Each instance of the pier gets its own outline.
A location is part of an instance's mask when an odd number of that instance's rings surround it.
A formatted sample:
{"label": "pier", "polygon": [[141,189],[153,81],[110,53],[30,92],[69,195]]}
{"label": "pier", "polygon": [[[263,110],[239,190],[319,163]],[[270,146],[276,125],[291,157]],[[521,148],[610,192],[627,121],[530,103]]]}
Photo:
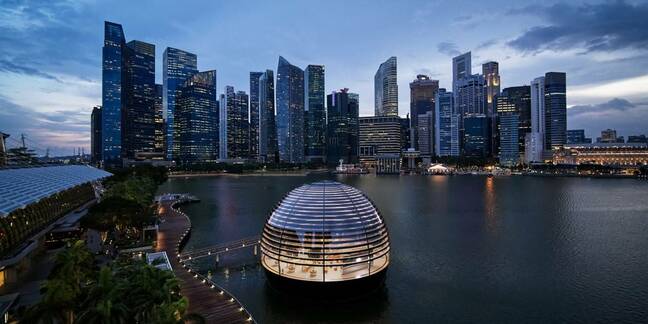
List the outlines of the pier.
{"label": "pier", "polygon": [[166,251],[170,258],[170,263],[176,277],[179,281],[182,295],[187,298],[189,304],[187,312],[200,314],[209,323],[255,323],[252,316],[234,296],[208,278],[196,272],[188,265],[181,261],[180,254],[189,237],[191,230],[191,222],[185,214],[175,208],[176,204],[194,201],[193,197],[182,195],[164,195],[158,201],[158,213],[162,220],[159,229],[156,251]]}

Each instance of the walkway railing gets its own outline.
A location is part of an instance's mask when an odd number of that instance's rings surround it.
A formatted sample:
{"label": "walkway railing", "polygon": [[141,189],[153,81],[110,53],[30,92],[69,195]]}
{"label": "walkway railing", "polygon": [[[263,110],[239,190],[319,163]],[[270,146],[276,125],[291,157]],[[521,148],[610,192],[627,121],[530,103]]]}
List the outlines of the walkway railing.
{"label": "walkway railing", "polygon": [[[177,265],[181,265],[183,269],[179,269],[175,266],[174,271],[179,273],[183,270],[198,283],[203,284],[207,290],[212,290],[220,296],[225,304],[220,307],[218,314],[214,313],[203,314],[210,323],[210,317],[217,317],[230,318],[235,315],[234,312],[238,312],[245,316],[247,322],[251,322],[256,323],[251,315],[245,308],[241,302],[237,299],[233,295],[210,279],[194,270],[190,264],[186,263],[179,257],[191,234],[191,223],[188,215],[175,208],[179,204],[188,202],[191,200],[182,198],[174,201],[161,201],[160,204],[171,209],[175,213],[184,217],[187,225],[185,228],[180,230],[179,237],[176,242],[175,249],[176,258],[173,263]],[[197,289],[199,285],[187,283],[188,289]],[[228,309],[232,309],[226,314],[222,313]],[[178,275],[180,277],[186,277],[186,275]],[[190,308],[192,302],[190,299]],[[193,300],[194,304],[197,301]]]}
{"label": "walkway railing", "polygon": [[258,247],[260,243],[260,236],[253,236],[235,241],[218,244],[197,249],[193,249],[179,254],[180,262],[185,262],[207,257],[215,257],[218,263],[218,256],[220,255],[246,248],[253,248],[256,256],[258,253]]}

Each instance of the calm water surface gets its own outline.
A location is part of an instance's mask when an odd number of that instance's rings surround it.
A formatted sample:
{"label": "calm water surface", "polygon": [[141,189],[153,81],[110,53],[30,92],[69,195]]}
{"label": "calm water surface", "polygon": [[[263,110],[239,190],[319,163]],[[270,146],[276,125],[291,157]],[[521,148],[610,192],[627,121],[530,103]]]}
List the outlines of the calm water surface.
{"label": "calm water surface", "polygon": [[[267,285],[262,268],[254,263],[251,250],[223,257],[218,268],[211,259],[200,263],[203,272],[212,271],[217,282],[236,295],[260,323],[396,323],[437,322],[546,323],[551,322],[592,323],[596,322],[633,323],[648,323],[648,182],[628,179],[603,179],[457,176],[453,177],[435,176],[339,176],[334,179],[359,188],[373,200],[383,215],[390,231],[392,249],[390,266],[384,288],[354,300],[313,301],[297,296],[284,296]],[[187,248],[206,246],[259,234],[271,209],[288,191],[302,184],[319,180],[324,177],[274,176],[224,176],[170,180],[160,187],[160,192],[191,192],[203,201],[183,208],[192,220],[194,230]]]}

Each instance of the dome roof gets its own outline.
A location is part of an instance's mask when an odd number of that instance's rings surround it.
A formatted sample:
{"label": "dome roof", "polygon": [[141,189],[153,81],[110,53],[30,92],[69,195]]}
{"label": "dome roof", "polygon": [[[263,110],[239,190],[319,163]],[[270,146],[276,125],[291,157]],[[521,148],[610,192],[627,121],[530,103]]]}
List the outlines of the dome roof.
{"label": "dome roof", "polygon": [[377,273],[386,268],[389,262],[389,239],[387,229],[383,219],[371,201],[360,191],[350,186],[332,181],[322,181],[299,187],[288,193],[271,214],[264,228],[261,241],[262,263],[267,270],[284,277],[310,281],[341,281],[364,277]]}

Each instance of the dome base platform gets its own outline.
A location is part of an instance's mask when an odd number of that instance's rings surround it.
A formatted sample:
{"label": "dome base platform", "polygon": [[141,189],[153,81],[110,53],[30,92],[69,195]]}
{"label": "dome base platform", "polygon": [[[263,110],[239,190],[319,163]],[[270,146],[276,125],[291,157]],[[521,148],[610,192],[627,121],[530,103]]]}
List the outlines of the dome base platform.
{"label": "dome base platform", "polygon": [[280,276],[264,268],[265,274],[269,284],[274,289],[282,293],[299,294],[300,296],[328,298],[340,298],[344,299],[357,297],[368,294],[383,286],[386,277],[387,267],[377,273],[361,278],[342,281],[323,282],[299,280]]}

